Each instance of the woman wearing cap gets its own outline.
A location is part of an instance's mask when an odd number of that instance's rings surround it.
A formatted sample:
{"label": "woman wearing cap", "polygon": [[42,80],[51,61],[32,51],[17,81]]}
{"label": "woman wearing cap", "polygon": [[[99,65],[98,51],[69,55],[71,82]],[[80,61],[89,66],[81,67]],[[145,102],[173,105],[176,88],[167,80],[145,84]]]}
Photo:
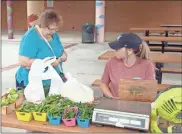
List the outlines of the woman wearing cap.
{"label": "woman wearing cap", "polygon": [[[29,70],[32,64],[35,59],[43,59],[47,57],[51,57],[56,56],[57,60],[52,64],[57,72],[57,73],[61,73],[58,67],[58,65],[62,66],[62,62],[65,62],[67,59],[67,55],[59,38],[59,37],[58,33],[56,33],[59,29],[62,23],[62,19],[61,18],[57,13],[52,10],[44,10],[46,11],[42,12],[39,19],[40,23],[39,25],[33,26],[24,34],[20,43],[19,52],[19,57],[20,69],[19,67],[16,73],[16,85],[17,89],[20,88],[24,88],[27,86],[28,82],[28,78]],[[44,84],[49,85],[51,81],[44,81]],[[47,41],[48,43],[45,42]]]}
{"label": "woman wearing cap", "polygon": [[118,92],[119,80],[122,79],[128,79],[126,78],[132,79],[137,77],[137,78],[145,80],[154,80],[155,78],[155,67],[150,59],[150,50],[147,44],[140,39],[140,37],[133,33],[126,33],[119,36],[116,41],[110,42],[109,45],[112,49],[116,50],[116,56],[112,57],[107,63],[105,67],[104,72],[102,77],[102,81],[100,85],[102,91],[105,97],[116,98],[118,97]]}

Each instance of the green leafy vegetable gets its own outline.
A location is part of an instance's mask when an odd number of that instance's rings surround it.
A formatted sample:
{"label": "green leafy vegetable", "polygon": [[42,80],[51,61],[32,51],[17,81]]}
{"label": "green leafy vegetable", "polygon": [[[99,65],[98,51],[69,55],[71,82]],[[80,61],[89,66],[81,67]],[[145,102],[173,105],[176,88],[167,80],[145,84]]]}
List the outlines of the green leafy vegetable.
{"label": "green leafy vegetable", "polygon": [[35,104],[27,102],[24,102],[19,109],[16,110],[19,112],[24,112],[28,113],[31,112],[35,112]]}
{"label": "green leafy vegetable", "polygon": [[10,90],[9,88],[9,93],[6,95],[2,97],[1,102],[1,106],[6,106],[13,103],[18,99],[19,95],[17,91],[15,90],[17,89],[12,88]]}
{"label": "green leafy vegetable", "polygon": [[91,119],[92,117],[94,106],[93,104],[85,104],[87,103],[83,104],[79,107],[79,115],[80,113],[79,117],[82,119]]}
{"label": "green leafy vegetable", "polygon": [[47,112],[49,116],[56,117],[60,117],[62,114],[64,110],[64,108],[62,108],[55,104],[53,104],[50,106],[50,110],[49,108]]}
{"label": "green leafy vegetable", "polygon": [[71,108],[72,109],[67,109],[66,114],[65,112],[63,118],[66,119],[70,119],[75,117],[76,115],[76,114],[75,110]]}

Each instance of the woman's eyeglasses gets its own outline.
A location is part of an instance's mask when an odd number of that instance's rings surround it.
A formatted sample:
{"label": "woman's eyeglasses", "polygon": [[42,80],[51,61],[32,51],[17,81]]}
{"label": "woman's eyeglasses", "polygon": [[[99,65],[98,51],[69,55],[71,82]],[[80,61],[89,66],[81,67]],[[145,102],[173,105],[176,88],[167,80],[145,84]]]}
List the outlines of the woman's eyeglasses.
{"label": "woman's eyeglasses", "polygon": [[52,28],[48,27],[47,26],[48,30],[57,32],[58,30],[59,32],[59,28]]}

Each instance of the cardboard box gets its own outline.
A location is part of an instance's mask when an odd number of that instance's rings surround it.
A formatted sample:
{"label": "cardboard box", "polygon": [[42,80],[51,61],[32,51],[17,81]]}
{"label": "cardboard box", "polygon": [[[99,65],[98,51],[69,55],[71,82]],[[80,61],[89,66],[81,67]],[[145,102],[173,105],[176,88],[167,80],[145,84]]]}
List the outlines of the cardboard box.
{"label": "cardboard box", "polygon": [[[6,115],[9,114],[15,110],[16,106],[16,102],[13,103],[6,106],[2,106],[1,109],[1,113],[2,115]],[[1,98],[8,95],[6,92]]]}
{"label": "cardboard box", "polygon": [[125,79],[121,79],[119,83],[119,97],[121,100],[134,101],[135,101],[152,102],[155,97],[156,97],[157,93],[157,81],[155,80],[141,80]]}
{"label": "cardboard box", "polygon": [[[11,113],[18,107],[22,104],[24,100],[25,100],[24,95],[20,95],[17,100],[13,103],[6,106],[4,106],[0,107],[1,111],[0,109],[1,113],[1,114],[6,115]],[[5,91],[2,96],[1,99],[3,96],[7,96],[8,94],[8,90],[5,90]]]}

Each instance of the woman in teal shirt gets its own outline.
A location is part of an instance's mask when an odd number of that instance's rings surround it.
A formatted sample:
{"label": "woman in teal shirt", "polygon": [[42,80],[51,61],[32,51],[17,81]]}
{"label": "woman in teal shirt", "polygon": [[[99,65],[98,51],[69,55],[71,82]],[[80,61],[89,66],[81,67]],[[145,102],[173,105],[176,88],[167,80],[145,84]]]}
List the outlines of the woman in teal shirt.
{"label": "woman in teal shirt", "polygon": [[[59,29],[62,23],[61,17],[55,12],[52,10],[45,10],[40,16],[40,24],[36,26],[33,26],[24,34],[20,43],[19,52],[19,62],[20,66],[16,73],[16,86],[17,90],[20,88],[24,88],[27,86],[28,82],[28,76],[31,65],[35,59],[43,59],[47,57],[51,57],[56,56],[57,60],[53,63],[52,64],[57,72],[58,73],[60,73],[60,68],[59,70],[58,65],[59,63],[62,67],[62,62],[65,62],[67,59],[67,55],[59,38],[59,35],[56,33]],[[44,86],[45,85],[50,84],[50,81],[46,80],[48,81],[43,81]],[[48,41],[51,47],[51,49],[43,38],[44,36]]]}

